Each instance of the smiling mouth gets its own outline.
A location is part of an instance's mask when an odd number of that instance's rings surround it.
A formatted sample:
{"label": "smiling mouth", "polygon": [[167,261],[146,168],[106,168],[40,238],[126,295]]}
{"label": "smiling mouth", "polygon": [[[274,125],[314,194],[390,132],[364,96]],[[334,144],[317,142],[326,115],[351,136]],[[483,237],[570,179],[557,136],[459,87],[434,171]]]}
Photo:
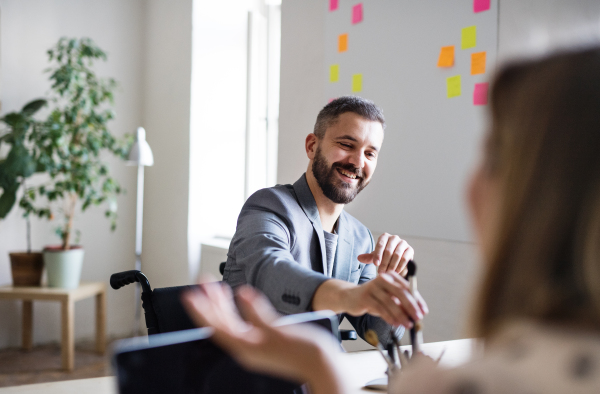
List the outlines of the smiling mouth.
{"label": "smiling mouth", "polygon": [[343,177],[348,178],[352,180],[356,180],[358,177],[357,175],[351,172],[345,170],[341,168],[336,168],[337,172],[340,173]]}

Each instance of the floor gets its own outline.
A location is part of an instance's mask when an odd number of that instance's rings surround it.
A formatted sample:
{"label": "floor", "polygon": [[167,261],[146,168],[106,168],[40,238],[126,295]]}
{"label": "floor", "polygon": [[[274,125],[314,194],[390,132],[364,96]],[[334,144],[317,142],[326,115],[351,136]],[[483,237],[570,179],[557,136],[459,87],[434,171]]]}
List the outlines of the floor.
{"label": "floor", "polygon": [[59,343],[46,345],[36,346],[30,351],[25,351],[19,348],[0,349],[0,387],[12,386],[48,382],[108,376],[112,375],[110,360],[113,341],[110,341],[105,355],[100,355],[94,352],[94,341],[76,343],[75,356],[75,370],[71,372],[61,371],[61,362],[60,347]]}

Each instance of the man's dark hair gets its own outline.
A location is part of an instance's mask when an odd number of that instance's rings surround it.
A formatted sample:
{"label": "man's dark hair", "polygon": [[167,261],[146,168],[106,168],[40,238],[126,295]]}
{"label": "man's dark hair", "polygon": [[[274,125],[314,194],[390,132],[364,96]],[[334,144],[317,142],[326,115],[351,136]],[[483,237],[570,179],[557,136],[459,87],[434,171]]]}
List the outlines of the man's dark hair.
{"label": "man's dark hair", "polygon": [[324,137],[326,129],[334,125],[337,121],[339,116],[344,113],[351,112],[371,121],[375,121],[380,122],[384,130],[386,125],[382,109],[376,106],[372,101],[356,96],[343,96],[333,100],[329,103],[319,112],[314,128],[314,133],[320,140]]}

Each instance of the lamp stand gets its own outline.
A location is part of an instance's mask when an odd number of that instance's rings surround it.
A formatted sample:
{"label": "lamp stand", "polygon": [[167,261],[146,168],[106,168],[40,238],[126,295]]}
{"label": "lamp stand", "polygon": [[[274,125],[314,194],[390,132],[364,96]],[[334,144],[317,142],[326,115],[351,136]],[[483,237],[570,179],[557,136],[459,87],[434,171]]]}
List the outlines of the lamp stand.
{"label": "lamp stand", "polygon": [[[136,219],[136,234],[135,255],[136,253],[135,269],[141,271],[142,235],[143,207],[144,174],[144,165],[138,165],[137,188]],[[141,285],[136,282],[135,291],[135,315],[133,332],[133,336],[139,336],[141,333],[140,327],[141,311]]]}

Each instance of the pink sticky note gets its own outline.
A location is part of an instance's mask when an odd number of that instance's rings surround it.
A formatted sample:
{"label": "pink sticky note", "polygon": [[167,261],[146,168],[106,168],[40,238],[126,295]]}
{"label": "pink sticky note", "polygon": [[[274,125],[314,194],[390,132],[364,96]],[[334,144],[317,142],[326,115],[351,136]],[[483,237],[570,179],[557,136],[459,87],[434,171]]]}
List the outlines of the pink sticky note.
{"label": "pink sticky note", "polygon": [[329,3],[329,11],[334,11],[338,9],[338,0],[330,0]]}
{"label": "pink sticky note", "polygon": [[476,105],[487,105],[488,101],[488,83],[476,83],[475,86],[473,96],[473,104]]}
{"label": "pink sticky note", "polygon": [[490,9],[490,0],[473,0],[473,9],[474,13],[485,11]]}
{"label": "pink sticky note", "polygon": [[363,8],[362,3],[357,3],[359,4],[354,5],[352,9],[352,24],[356,24],[362,21],[363,17]]}

